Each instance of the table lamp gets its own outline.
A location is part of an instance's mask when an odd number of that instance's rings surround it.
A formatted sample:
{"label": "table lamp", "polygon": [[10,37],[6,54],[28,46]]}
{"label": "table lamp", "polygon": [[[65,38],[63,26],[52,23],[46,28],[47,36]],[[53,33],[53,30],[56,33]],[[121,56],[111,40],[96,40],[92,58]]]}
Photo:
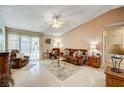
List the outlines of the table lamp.
{"label": "table lamp", "polygon": [[92,56],[96,55],[95,54],[96,46],[95,44],[91,44],[90,47],[90,51],[92,52]]}
{"label": "table lamp", "polygon": [[108,52],[115,55],[111,56],[112,61],[113,65],[112,69],[111,70],[118,73],[121,73],[120,69],[120,65],[123,59],[123,56],[121,55],[124,55],[124,49],[121,45],[117,44],[115,44],[111,46]]}

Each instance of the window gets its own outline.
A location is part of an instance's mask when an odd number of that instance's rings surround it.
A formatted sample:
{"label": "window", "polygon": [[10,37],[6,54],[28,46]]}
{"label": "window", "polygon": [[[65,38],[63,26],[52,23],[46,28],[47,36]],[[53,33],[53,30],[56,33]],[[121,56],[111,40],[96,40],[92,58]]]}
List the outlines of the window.
{"label": "window", "polygon": [[2,34],[2,30],[0,28],[0,51],[4,50],[3,49],[3,45],[2,47],[3,43],[3,41],[2,37],[3,39]]}
{"label": "window", "polygon": [[8,50],[11,51],[13,49],[18,49],[20,52],[25,54],[26,55],[30,56],[30,59],[39,59],[39,37],[35,37],[22,35],[10,34],[8,36]]}
{"label": "window", "polygon": [[30,56],[30,49],[31,51],[30,47],[32,46],[30,44],[31,40],[30,42],[30,37],[28,36],[21,36],[21,53],[25,53],[23,54]]}
{"label": "window", "polygon": [[20,49],[19,43],[21,42],[19,42],[20,40],[20,36],[15,34],[9,34],[8,37],[8,51],[12,51],[10,50],[15,49],[21,50]]}
{"label": "window", "polygon": [[37,37],[32,37],[31,40],[31,58],[34,59],[39,59],[39,38]]}

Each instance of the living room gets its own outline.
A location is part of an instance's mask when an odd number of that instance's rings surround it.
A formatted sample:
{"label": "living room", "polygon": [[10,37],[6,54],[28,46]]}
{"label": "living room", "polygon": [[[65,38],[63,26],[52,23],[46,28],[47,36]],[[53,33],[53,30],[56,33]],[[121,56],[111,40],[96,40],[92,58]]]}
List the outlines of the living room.
{"label": "living room", "polygon": [[[0,63],[3,67],[4,74],[9,73],[9,77],[6,81],[6,77],[1,83],[1,86],[26,87],[87,87],[124,86],[124,72],[119,69],[123,69],[124,65],[123,63],[120,63],[115,66],[121,67],[116,69],[112,64],[111,56],[119,60],[123,57],[117,57],[110,55],[108,51],[111,46],[117,45],[113,47],[118,47],[120,48],[115,52],[115,48],[110,49],[110,53],[120,55],[124,55],[124,53],[122,45],[124,45],[123,41],[124,19],[124,6],[120,5],[75,5],[77,6],[72,5],[68,5],[64,6],[60,5],[59,6],[55,5],[52,6],[48,5],[44,6],[40,5],[31,6],[22,5],[24,6],[17,6],[19,5],[14,6],[10,5],[11,6],[0,6],[0,11],[2,11],[0,14],[0,42],[1,60],[10,60],[4,64],[1,61]],[[117,77],[120,79],[115,80],[109,76],[114,73],[115,77]],[[41,12],[35,10],[45,10]],[[113,66],[114,70],[110,70]],[[1,52],[5,50],[7,52]],[[121,51],[120,53],[116,52]],[[114,33],[111,31],[115,31]],[[121,71],[122,73],[118,72]]]}

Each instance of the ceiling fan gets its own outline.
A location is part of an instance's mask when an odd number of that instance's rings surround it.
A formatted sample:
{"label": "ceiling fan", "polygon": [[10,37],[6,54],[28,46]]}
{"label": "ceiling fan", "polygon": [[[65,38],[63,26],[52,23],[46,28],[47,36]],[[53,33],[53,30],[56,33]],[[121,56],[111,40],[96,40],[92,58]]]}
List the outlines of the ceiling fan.
{"label": "ceiling fan", "polygon": [[52,28],[59,28],[63,26],[66,22],[66,20],[60,15],[56,15],[52,17]]}

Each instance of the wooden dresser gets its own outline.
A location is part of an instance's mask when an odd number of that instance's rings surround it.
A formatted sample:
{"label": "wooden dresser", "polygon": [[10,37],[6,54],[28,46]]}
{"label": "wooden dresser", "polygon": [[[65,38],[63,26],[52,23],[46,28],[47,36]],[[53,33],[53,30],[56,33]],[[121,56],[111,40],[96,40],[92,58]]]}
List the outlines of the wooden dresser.
{"label": "wooden dresser", "polygon": [[99,68],[101,64],[101,61],[100,56],[96,57],[97,56],[89,56],[88,59],[88,65],[96,68]]}
{"label": "wooden dresser", "polygon": [[118,73],[111,71],[111,67],[107,66],[105,69],[106,78],[105,81],[107,87],[124,87],[124,70],[120,70],[122,71],[122,73]]}
{"label": "wooden dresser", "polygon": [[7,78],[7,75],[10,73],[8,61],[9,56],[9,52],[0,52],[0,86],[9,86],[7,84],[5,85],[6,80],[4,79]]}

